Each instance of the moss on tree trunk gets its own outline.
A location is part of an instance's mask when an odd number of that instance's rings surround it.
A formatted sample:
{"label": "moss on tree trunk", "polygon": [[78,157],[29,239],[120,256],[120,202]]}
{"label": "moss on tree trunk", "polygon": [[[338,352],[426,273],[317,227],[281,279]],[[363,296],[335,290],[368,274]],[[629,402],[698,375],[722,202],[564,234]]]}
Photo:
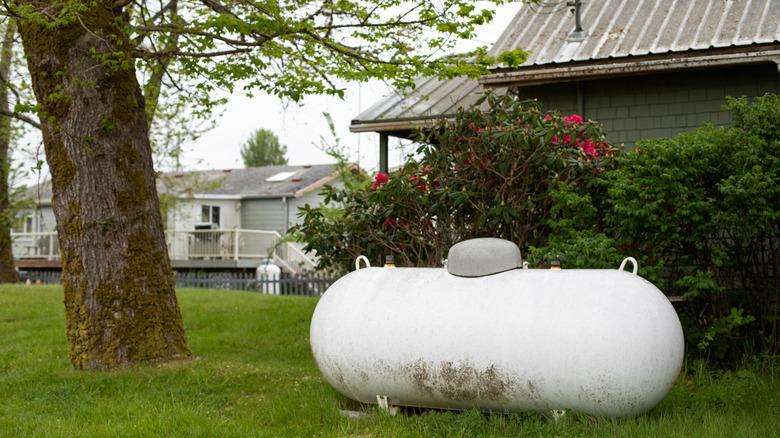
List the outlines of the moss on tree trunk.
{"label": "moss on tree trunk", "polygon": [[[18,281],[18,275],[15,269],[10,232],[13,219],[10,209],[9,188],[9,183],[11,128],[11,121],[9,116],[0,116],[0,283],[12,283]],[[12,62],[12,49],[15,32],[15,21],[8,19],[0,50],[0,110],[4,113],[10,113],[8,93],[9,76]]]}
{"label": "moss on tree trunk", "polygon": [[[130,44],[122,28],[122,17],[107,1],[84,4],[88,8],[69,24],[45,27],[34,20],[22,20],[19,24],[34,91],[39,105],[45,150],[53,181],[52,203],[57,223],[62,262],[67,331],[71,361],[76,368],[107,369],[142,362],[168,361],[190,357],[174,288],[175,284],[167,252],[158,202],[144,101],[136,76],[133,59],[128,55]],[[35,6],[56,8],[57,3],[37,2]]]}

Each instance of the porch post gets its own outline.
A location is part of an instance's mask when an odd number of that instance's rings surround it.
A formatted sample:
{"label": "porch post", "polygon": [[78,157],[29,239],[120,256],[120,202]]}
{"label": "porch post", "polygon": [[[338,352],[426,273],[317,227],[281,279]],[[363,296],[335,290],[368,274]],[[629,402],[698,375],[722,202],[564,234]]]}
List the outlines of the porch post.
{"label": "porch post", "polygon": [[380,136],[379,141],[379,171],[383,173],[388,173],[388,134],[384,133],[379,133]]}
{"label": "porch post", "polygon": [[237,229],[233,229],[233,235],[234,255],[234,260],[238,260],[239,258],[239,230]]}
{"label": "porch post", "polygon": [[56,237],[56,233],[53,235],[49,234],[48,243],[48,255],[47,259],[49,260],[53,260],[54,244],[54,240]]}

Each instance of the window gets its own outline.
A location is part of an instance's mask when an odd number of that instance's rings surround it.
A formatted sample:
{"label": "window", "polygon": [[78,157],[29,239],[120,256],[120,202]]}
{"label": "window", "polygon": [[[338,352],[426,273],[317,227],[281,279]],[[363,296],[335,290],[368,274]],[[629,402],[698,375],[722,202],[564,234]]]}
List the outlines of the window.
{"label": "window", "polygon": [[14,224],[13,229],[14,232],[26,233],[30,233],[34,232],[33,223],[33,215],[28,214],[21,217],[17,217]]}
{"label": "window", "polygon": [[220,225],[220,206],[202,205],[201,214],[201,223],[210,223],[216,225],[218,228]]}

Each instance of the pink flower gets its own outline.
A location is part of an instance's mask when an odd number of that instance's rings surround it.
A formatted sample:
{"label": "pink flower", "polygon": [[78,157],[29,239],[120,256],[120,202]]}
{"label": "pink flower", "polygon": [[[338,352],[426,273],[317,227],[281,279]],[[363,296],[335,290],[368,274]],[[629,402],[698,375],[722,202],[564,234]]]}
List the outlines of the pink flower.
{"label": "pink flower", "polygon": [[559,142],[559,137],[556,135],[555,135],[551,138],[551,142],[554,144],[558,144]]}
{"label": "pink flower", "polygon": [[564,143],[567,144],[571,143],[571,135],[567,134],[564,137]]}
{"label": "pink flower", "polygon": [[470,122],[467,126],[468,129],[475,130],[476,128],[473,122]]}
{"label": "pink flower", "polygon": [[417,181],[417,179],[418,179],[416,175],[411,175],[409,178],[410,181],[413,182]]}
{"label": "pink flower", "polygon": [[481,128],[477,128],[476,132],[479,133],[481,133],[485,131],[485,129]]}
{"label": "pink flower", "polygon": [[544,121],[548,121],[552,120],[552,116],[550,114],[546,114],[544,117]]}
{"label": "pink flower", "polygon": [[563,118],[564,122],[568,123],[569,124],[573,124],[577,125],[583,123],[583,117],[577,114],[574,114],[570,116],[564,116]]}

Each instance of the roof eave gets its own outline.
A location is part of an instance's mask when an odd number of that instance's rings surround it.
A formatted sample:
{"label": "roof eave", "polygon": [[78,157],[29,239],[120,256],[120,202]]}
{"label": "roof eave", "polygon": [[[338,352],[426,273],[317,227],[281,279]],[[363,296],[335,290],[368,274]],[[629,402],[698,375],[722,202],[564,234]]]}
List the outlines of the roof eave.
{"label": "roof eave", "polygon": [[356,133],[373,132],[389,132],[408,131],[423,128],[430,128],[434,126],[439,122],[443,120],[450,120],[455,117],[452,115],[441,115],[439,116],[429,116],[417,118],[390,119],[375,121],[365,121],[353,120],[350,125],[350,132]]}
{"label": "roof eave", "polygon": [[611,77],[693,69],[774,62],[780,64],[780,45],[776,45],[769,49],[742,51],[727,53],[712,53],[712,51],[694,56],[688,53],[667,55],[662,57],[647,57],[639,60],[630,58],[613,59],[595,63],[570,63],[538,67],[495,73],[483,76],[478,80],[482,85],[489,88],[505,86],[522,85],[526,86],[586,79],[602,79]]}

